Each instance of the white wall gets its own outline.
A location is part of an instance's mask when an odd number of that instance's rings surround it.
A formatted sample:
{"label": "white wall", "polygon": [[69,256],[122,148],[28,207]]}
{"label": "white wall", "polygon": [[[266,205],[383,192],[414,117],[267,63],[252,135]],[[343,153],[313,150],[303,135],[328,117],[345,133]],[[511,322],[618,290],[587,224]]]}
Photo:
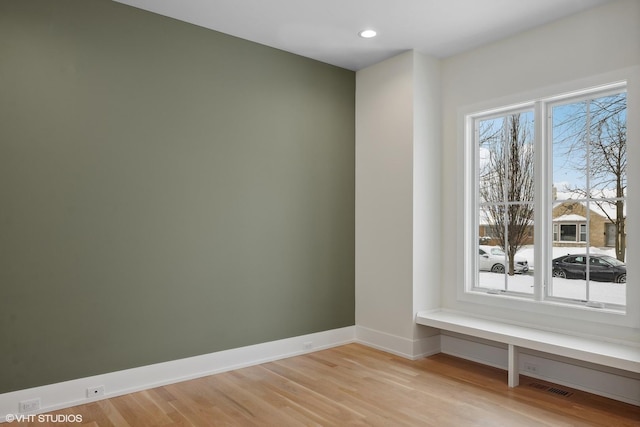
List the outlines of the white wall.
{"label": "white wall", "polygon": [[[443,272],[446,272],[442,287],[443,307],[490,316],[582,333],[598,334],[612,338],[640,341],[639,329],[614,327],[597,323],[539,315],[529,312],[489,307],[459,301],[455,290],[462,281],[462,272],[459,266],[462,254],[461,250],[462,216],[461,180],[463,170],[461,160],[461,111],[492,100],[529,101],[527,97],[542,90],[563,87],[569,83],[578,84],[589,81],[595,76],[612,73],[640,65],[640,3],[636,0],[622,0],[601,6],[516,36],[443,60],[442,67],[443,160],[442,193]],[[640,150],[632,135],[640,135],[637,122],[630,120],[629,127],[630,142],[628,151],[629,161],[633,168],[628,177],[630,195],[637,194],[636,177],[640,169]],[[631,223],[629,227],[629,246],[630,286],[637,285],[639,281],[633,270],[640,260],[638,224]],[[629,117],[638,117],[633,112],[638,110],[638,78],[629,83]],[[632,212],[637,204],[630,196],[629,208]],[[631,75],[637,76],[637,71],[631,71]],[[634,298],[640,294],[631,293]]]}
{"label": "white wall", "polygon": [[[414,101],[413,216],[413,314],[421,310],[438,308],[441,304],[441,294],[439,285],[442,281],[441,223],[442,219],[440,182],[441,178],[442,137],[441,128],[441,65],[439,60],[417,53],[414,57]],[[414,337],[417,338],[428,333],[425,327],[414,330]]]}
{"label": "white wall", "polygon": [[[440,190],[439,186],[441,149],[440,142],[440,62],[416,52],[407,52],[358,72],[356,76],[356,321],[358,338],[373,345],[411,357],[429,352],[429,337],[435,334],[415,325],[414,318],[417,306],[423,310],[426,304],[435,307],[440,305],[439,286],[432,286],[440,282],[439,236],[440,212]],[[414,240],[414,233],[418,233],[421,238]]]}
{"label": "white wall", "polygon": [[[535,316],[519,311],[480,307],[458,301],[455,287],[461,279],[461,238],[459,135],[461,130],[460,111],[488,100],[504,99],[640,65],[640,1],[622,0],[574,16],[493,44],[440,61],[415,52],[408,52],[358,72],[356,95],[356,336],[359,341],[412,358],[440,350],[503,367],[507,351],[460,338],[454,343],[445,337],[441,343],[436,331],[414,325],[416,311],[441,307],[545,326],[630,340],[638,340],[639,329],[623,328],[559,318]],[[638,378],[594,369],[578,362],[577,369],[540,358],[539,362],[543,378],[630,402],[637,402]],[[638,111],[639,88],[633,82],[630,87],[629,111]],[[629,158],[640,158],[640,143],[629,146]],[[628,256],[637,260],[640,248],[630,241]],[[640,166],[628,177],[631,192],[633,180],[640,183]],[[638,123],[630,123],[630,133],[638,135]],[[628,232],[640,243],[638,227]],[[557,371],[572,374],[556,375]]]}

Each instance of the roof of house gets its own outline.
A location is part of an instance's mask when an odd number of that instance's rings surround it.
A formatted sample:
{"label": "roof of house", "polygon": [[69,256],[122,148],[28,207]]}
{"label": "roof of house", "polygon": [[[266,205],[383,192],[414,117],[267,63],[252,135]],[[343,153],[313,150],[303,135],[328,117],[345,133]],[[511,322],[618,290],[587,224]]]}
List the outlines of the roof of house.
{"label": "roof of house", "polygon": [[[606,218],[616,218],[616,212],[617,208],[614,202],[607,202],[597,203],[593,201],[589,203],[590,210],[592,215],[594,214]],[[565,204],[578,203],[584,207],[588,204],[582,200],[578,201],[576,200],[568,199],[557,205],[555,207]],[[623,215],[626,219],[627,214],[626,210],[627,206],[627,203],[624,203],[623,208]]]}
{"label": "roof of house", "polygon": [[553,222],[586,222],[586,218],[583,216],[575,214],[565,214],[567,215],[562,215],[553,219]]}

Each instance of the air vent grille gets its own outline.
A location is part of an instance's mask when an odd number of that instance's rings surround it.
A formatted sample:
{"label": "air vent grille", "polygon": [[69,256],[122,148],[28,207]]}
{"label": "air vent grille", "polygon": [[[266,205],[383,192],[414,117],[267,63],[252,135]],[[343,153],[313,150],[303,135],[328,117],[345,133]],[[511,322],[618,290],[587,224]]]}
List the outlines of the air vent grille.
{"label": "air vent grille", "polygon": [[560,396],[567,397],[571,396],[574,393],[555,387],[551,387],[543,384],[537,383],[529,383],[528,386],[539,390],[544,391],[555,394]]}

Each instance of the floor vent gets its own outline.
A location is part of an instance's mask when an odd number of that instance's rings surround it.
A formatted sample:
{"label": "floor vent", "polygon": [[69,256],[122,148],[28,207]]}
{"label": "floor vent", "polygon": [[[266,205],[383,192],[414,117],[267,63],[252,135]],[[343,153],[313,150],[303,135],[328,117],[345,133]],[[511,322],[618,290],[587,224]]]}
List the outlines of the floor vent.
{"label": "floor vent", "polygon": [[528,386],[544,391],[555,394],[560,396],[567,397],[572,396],[570,395],[574,394],[568,391],[553,387],[550,387],[546,385],[538,383],[529,383]]}
{"label": "floor vent", "polygon": [[568,391],[556,388],[549,388],[548,391],[552,393],[566,397],[567,397],[573,394],[572,393]]}

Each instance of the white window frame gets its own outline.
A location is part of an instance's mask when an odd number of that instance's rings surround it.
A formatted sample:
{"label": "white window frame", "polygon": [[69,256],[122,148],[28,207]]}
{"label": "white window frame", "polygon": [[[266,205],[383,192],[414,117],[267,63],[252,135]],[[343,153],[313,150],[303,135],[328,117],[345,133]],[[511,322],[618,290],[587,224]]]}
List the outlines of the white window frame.
{"label": "white window frame", "polygon": [[[577,223],[578,230],[577,241],[578,243],[587,242],[589,236],[587,224]],[[583,240],[583,236],[584,234],[584,238]]]}
{"label": "white window frame", "polygon": [[[579,228],[577,223],[560,223],[560,240],[557,241],[560,242],[568,242],[575,243],[579,241],[578,238],[579,233],[578,230]],[[567,240],[566,238],[562,238],[563,234],[562,229],[563,226],[572,226],[575,228],[575,232],[573,240]]]}
{"label": "white window frame", "polygon": [[[607,89],[614,91],[626,86],[627,94],[627,117],[634,117],[640,109],[640,66],[577,81],[485,102],[459,110],[459,124],[461,132],[459,137],[461,179],[460,184],[461,209],[458,216],[462,231],[458,237],[458,249],[464,268],[457,280],[457,300],[478,305],[477,312],[485,312],[489,309],[495,316],[500,317],[502,312],[508,318],[519,311],[570,319],[636,328],[640,327],[640,288],[632,284],[627,286],[627,301],[626,310],[604,309],[572,304],[543,297],[544,290],[541,278],[550,277],[550,264],[536,267],[536,286],[532,297],[504,294],[490,294],[473,290],[477,274],[477,253],[474,253],[478,230],[476,217],[475,172],[475,149],[469,149],[469,143],[473,140],[473,121],[478,117],[534,107],[536,119],[536,173],[543,173],[545,178],[536,181],[536,194],[546,194],[544,201],[536,200],[535,259],[543,259],[543,252],[549,253],[552,242],[553,225],[551,215],[552,198],[551,191],[543,193],[543,189],[548,188],[550,150],[541,143],[543,132],[547,132],[547,118],[544,113],[548,105],[566,100],[573,100],[582,94],[589,97],[597,91],[599,97]],[[630,211],[636,211],[640,197],[634,197],[633,175],[640,173],[633,165],[640,165],[640,150],[636,151],[633,147],[627,147],[629,165],[633,173],[628,173],[627,206]],[[627,250],[631,260],[634,256],[640,235],[633,226],[627,228],[628,243]],[[627,130],[628,140],[633,141],[640,135],[640,124],[629,121]],[[634,263],[628,263],[631,278],[636,277]],[[545,242],[550,248],[542,248],[541,242]],[[545,239],[541,234],[545,232],[550,233]],[[472,304],[468,309],[474,311]]]}

